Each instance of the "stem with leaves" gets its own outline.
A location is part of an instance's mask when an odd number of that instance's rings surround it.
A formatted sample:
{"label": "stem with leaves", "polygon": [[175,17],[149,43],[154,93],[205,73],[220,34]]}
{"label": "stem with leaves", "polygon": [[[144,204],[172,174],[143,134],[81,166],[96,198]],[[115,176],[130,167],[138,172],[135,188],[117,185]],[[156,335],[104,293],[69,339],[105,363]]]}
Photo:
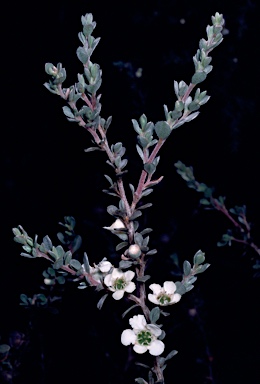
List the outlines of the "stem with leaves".
{"label": "stem with leaves", "polygon": [[[174,88],[177,99],[172,112],[164,105],[165,120],[159,121],[155,124],[147,121],[147,117],[143,114],[138,121],[132,120],[134,129],[137,133],[137,152],[143,163],[143,167],[136,190],[132,184],[128,185],[132,193],[132,201],[128,200],[123,179],[126,172],[127,159],[123,159],[125,149],[121,142],[110,145],[106,134],[112,118],[105,119],[100,116],[101,106],[100,101],[101,95],[97,94],[102,81],[102,72],[98,64],[92,63],[90,58],[100,39],[92,37],[92,33],[96,26],[92,14],[88,13],[80,19],[84,30],[78,34],[82,45],[77,50],[77,56],[83,65],[83,74],[78,74],[78,82],[68,88],[63,88],[62,85],[66,78],[66,71],[59,62],[57,67],[50,63],[45,64],[45,71],[51,76],[51,80],[43,85],[51,92],[60,96],[69,104],[63,107],[63,111],[69,121],[77,123],[90,133],[95,146],[84,150],[88,152],[97,150],[105,152],[108,158],[107,163],[113,168],[115,181],[109,175],[105,175],[110,185],[104,192],[119,198],[119,207],[110,204],[106,210],[117,220],[109,227],[103,227],[109,230],[123,241],[116,246],[116,250],[127,248],[121,255],[119,266],[120,270],[134,267],[136,272],[136,280],[138,284],[137,294],[128,293],[128,298],[133,301],[139,306],[152,329],[158,329],[156,322],[161,314],[167,315],[157,307],[150,310],[146,302],[146,282],[150,277],[145,272],[148,258],[156,253],[155,249],[150,250],[148,246],[150,236],[145,236],[153,230],[147,227],[138,233],[139,222],[135,219],[142,215],[142,210],[151,207],[151,203],[139,205],[143,198],[153,192],[153,187],[161,181],[163,177],[152,179],[160,160],[159,151],[173,130],[194,119],[199,115],[198,109],[210,99],[206,91],[201,92],[198,87],[192,99],[191,93],[196,86],[205,80],[212,67],[209,62],[213,59],[207,55],[223,40],[222,31],[224,23],[223,15],[216,13],[212,18],[212,25],[207,27],[207,40],[201,39],[199,43],[199,48],[193,59],[195,67],[195,72],[189,85],[182,81],[174,81]],[[27,253],[22,255],[28,257],[43,257],[53,263],[53,268],[70,273],[79,279],[85,276],[89,285],[95,286],[99,289],[107,289],[104,284],[105,274],[102,275],[104,269],[104,265],[93,268],[89,266],[86,254],[84,256],[84,268],[77,260],[73,259],[70,251],[65,252],[61,246],[54,247],[47,235],[41,245],[30,239],[21,226],[14,229],[15,239],[22,244],[24,249]],[[203,272],[208,268],[209,264],[202,264],[205,259],[203,252],[198,251],[194,257],[194,263],[193,268],[188,261],[184,261],[184,274],[181,282],[176,282],[177,291],[180,296],[191,290],[196,279],[195,274]],[[164,383],[163,371],[166,366],[164,362],[175,355],[177,351],[173,351],[165,357],[157,356],[153,367],[149,373],[149,384],[154,384],[153,372],[157,379],[156,383]],[[101,308],[107,294],[99,302],[98,307]],[[140,383],[146,384],[145,379],[135,379]]]}

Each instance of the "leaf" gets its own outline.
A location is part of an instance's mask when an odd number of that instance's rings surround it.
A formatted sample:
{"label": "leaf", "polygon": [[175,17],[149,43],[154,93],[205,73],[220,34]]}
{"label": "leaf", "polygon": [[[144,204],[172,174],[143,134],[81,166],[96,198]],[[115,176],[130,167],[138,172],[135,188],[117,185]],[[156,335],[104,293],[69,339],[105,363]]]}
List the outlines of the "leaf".
{"label": "leaf", "polygon": [[116,251],[119,251],[120,250],[128,245],[128,242],[123,242],[119,243],[116,247]]}
{"label": "leaf", "polygon": [[10,346],[6,344],[1,344],[0,347],[0,354],[7,354],[9,352],[10,348]]}
{"label": "leaf", "polygon": [[31,255],[27,253],[21,253],[20,255],[24,257],[33,258],[37,257],[32,255]]}
{"label": "leaf", "polygon": [[100,311],[102,307],[104,303],[104,302],[108,295],[108,293],[104,295],[103,295],[101,299],[98,301],[97,306],[97,307]]}
{"label": "leaf", "polygon": [[136,383],[141,384],[148,384],[144,379],[140,378],[136,378],[135,381]]}
{"label": "leaf", "polygon": [[82,242],[82,239],[80,235],[76,235],[73,241],[72,242],[70,249],[71,249],[71,253],[75,253],[81,246]]}
{"label": "leaf", "polygon": [[149,369],[151,368],[147,365],[139,362],[135,362],[135,366],[136,365]]}
{"label": "leaf", "polygon": [[186,293],[186,289],[184,285],[180,282],[178,281],[179,282],[175,282],[177,288],[175,292],[176,293],[180,293],[178,294],[182,295]]}
{"label": "leaf", "polygon": [[191,270],[191,263],[190,265],[189,261],[185,260],[183,264],[183,271],[185,276],[188,276],[190,274]]}
{"label": "leaf", "polygon": [[71,251],[67,251],[64,256],[64,263],[65,265],[69,264],[72,258],[72,254]]}
{"label": "leaf", "polygon": [[63,106],[62,109],[63,109],[63,113],[64,113],[66,117],[73,118],[75,117],[71,110],[68,106]]}
{"label": "leaf", "polygon": [[50,236],[45,236],[43,239],[43,243],[46,250],[48,251],[52,249],[52,242],[50,238],[48,237]]}
{"label": "leaf", "polygon": [[142,133],[142,131],[138,123],[135,119],[132,119],[132,123],[135,130],[138,134]]}
{"label": "leaf", "polygon": [[143,205],[142,205],[138,207],[138,210],[143,209],[145,209],[150,207],[154,204],[150,203],[148,203]]}
{"label": "leaf", "polygon": [[54,270],[55,269],[59,269],[63,264],[63,257],[61,257],[55,261],[53,265]]}
{"label": "leaf", "polygon": [[156,168],[157,167],[153,164],[151,163],[148,163],[144,164],[144,170],[149,174],[153,174],[155,172]]}
{"label": "leaf", "polygon": [[202,264],[205,260],[205,253],[203,253],[200,249],[199,252],[198,250],[194,256],[193,261],[193,263],[197,265]]}
{"label": "leaf", "polygon": [[48,275],[52,276],[52,277],[56,275],[56,273],[54,269],[50,267],[48,267],[47,271]]}
{"label": "leaf", "polygon": [[90,147],[86,149],[84,149],[84,152],[88,153],[89,152],[98,151],[102,151],[102,149],[98,147]]}
{"label": "leaf", "polygon": [[130,220],[132,221],[136,219],[136,218],[141,216],[142,214],[143,213],[139,210],[138,210],[134,211],[134,212],[129,219]]}
{"label": "leaf", "polygon": [[210,265],[211,264],[205,263],[207,264],[199,265],[197,269],[196,267],[196,274],[204,272]]}
{"label": "leaf", "polygon": [[27,305],[28,305],[28,301],[27,296],[26,294],[21,294],[20,296],[20,300]]}
{"label": "leaf", "polygon": [[178,352],[177,350],[173,350],[166,356],[165,361],[166,361],[170,359],[175,356]]}
{"label": "leaf", "polygon": [[140,247],[142,246],[143,238],[143,237],[140,233],[136,232],[134,235],[134,239],[135,243],[139,245]]}
{"label": "leaf", "polygon": [[86,252],[84,252],[84,253],[83,259],[85,270],[88,274],[90,271],[90,269],[88,257]]}
{"label": "leaf", "polygon": [[78,47],[76,53],[79,60],[84,64],[86,64],[89,59],[89,56],[83,47]]}
{"label": "leaf", "polygon": [[143,197],[148,195],[153,192],[153,189],[151,188],[147,189],[146,190],[142,192],[141,197]]}
{"label": "leaf", "polygon": [[184,288],[186,288],[186,292],[188,292],[194,288],[194,285],[188,285]]}
{"label": "leaf", "polygon": [[[129,184],[130,189],[133,195],[134,195],[135,191],[135,189],[133,185],[131,184]],[[140,209],[139,207],[138,209]]]}
{"label": "leaf", "polygon": [[157,253],[157,251],[158,250],[154,249],[149,251],[145,254],[148,256],[149,256],[153,255]]}
{"label": "leaf", "polygon": [[171,133],[171,129],[169,125],[164,121],[160,121],[155,124],[155,131],[159,139],[166,139],[170,134]]}
{"label": "leaf", "polygon": [[124,318],[128,312],[129,313],[133,308],[140,306],[137,304],[135,304],[129,308],[122,314],[122,318]]}
{"label": "leaf", "polygon": [[109,176],[105,174],[104,175],[106,179],[107,179],[111,186],[113,186],[113,182],[110,176]]}
{"label": "leaf", "polygon": [[118,210],[118,209],[117,207],[113,205],[109,205],[107,208],[107,212],[111,215],[114,216],[115,214]]}
{"label": "leaf", "polygon": [[144,162],[144,155],[142,150],[140,146],[138,145],[136,145],[136,148],[139,155]]}
{"label": "leaf", "polygon": [[131,261],[125,260],[121,260],[119,263],[119,268],[122,269],[126,269],[132,266],[133,262]]}
{"label": "leaf", "polygon": [[[153,231],[153,229],[151,228],[145,228],[144,230],[139,233],[142,235],[144,235],[149,233]],[[138,209],[140,209],[139,207]]]}
{"label": "leaf", "polygon": [[62,246],[60,245],[59,244],[56,248],[56,253],[57,251],[58,258],[62,258],[64,256],[65,252]]}
{"label": "leaf", "polygon": [[203,82],[206,78],[207,74],[206,73],[202,71],[203,72],[196,72],[192,77],[191,83],[193,84],[197,84]]}
{"label": "leaf", "polygon": [[150,279],[152,277],[150,275],[146,275],[142,277],[137,277],[137,279],[136,280],[140,282],[144,282],[143,283]]}
{"label": "leaf", "polygon": [[149,316],[150,318],[151,323],[154,323],[152,324],[156,323],[157,319],[158,320],[160,316],[160,308],[158,307],[154,307],[151,311]]}
{"label": "leaf", "polygon": [[[65,237],[63,233],[59,232],[57,233],[57,237],[62,244],[66,244],[65,239]],[[51,249],[50,247],[49,251]]]}
{"label": "leaf", "polygon": [[199,114],[199,112],[195,112],[188,115],[188,116],[183,119],[184,123],[189,122],[196,118]]}
{"label": "leaf", "polygon": [[73,258],[70,262],[70,267],[71,265],[74,269],[79,270],[80,270],[82,266],[81,265],[81,264],[78,260],[74,259]]}
{"label": "leaf", "polygon": [[56,279],[58,283],[62,285],[63,283],[64,285],[66,281],[64,277],[64,276],[58,276]]}

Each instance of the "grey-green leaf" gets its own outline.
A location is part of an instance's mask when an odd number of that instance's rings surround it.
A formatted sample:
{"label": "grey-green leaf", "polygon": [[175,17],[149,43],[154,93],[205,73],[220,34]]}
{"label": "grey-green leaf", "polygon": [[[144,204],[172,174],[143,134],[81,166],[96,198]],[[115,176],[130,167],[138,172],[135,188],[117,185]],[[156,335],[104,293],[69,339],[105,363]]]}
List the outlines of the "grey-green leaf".
{"label": "grey-green leaf", "polygon": [[102,307],[106,298],[107,298],[108,294],[104,294],[106,295],[103,295],[101,299],[98,301],[97,306],[97,307],[100,311]]}
{"label": "grey-green leaf", "polygon": [[154,307],[151,311],[149,316],[150,318],[151,323],[157,323],[155,322],[159,319],[160,315],[160,308],[158,307]]}
{"label": "grey-green leaf", "polygon": [[70,118],[74,118],[74,115],[71,110],[68,106],[64,106],[62,107],[63,111],[63,112],[65,115],[66,116]]}
{"label": "grey-green leaf", "polygon": [[188,276],[190,274],[191,270],[191,263],[190,265],[189,261],[185,260],[183,264],[183,271],[185,276]]}
{"label": "grey-green leaf", "polygon": [[80,262],[78,260],[74,259],[73,258],[70,262],[70,264],[74,269],[79,270],[80,270],[81,266],[82,267]]}
{"label": "grey-green leaf", "polygon": [[164,121],[160,121],[155,124],[155,131],[159,139],[166,139],[170,134],[171,133],[171,129],[169,125]]}
{"label": "grey-green leaf", "polygon": [[203,72],[197,72],[193,75],[192,80],[191,79],[192,84],[198,84],[202,82],[206,79],[207,74],[206,73],[202,71]]}

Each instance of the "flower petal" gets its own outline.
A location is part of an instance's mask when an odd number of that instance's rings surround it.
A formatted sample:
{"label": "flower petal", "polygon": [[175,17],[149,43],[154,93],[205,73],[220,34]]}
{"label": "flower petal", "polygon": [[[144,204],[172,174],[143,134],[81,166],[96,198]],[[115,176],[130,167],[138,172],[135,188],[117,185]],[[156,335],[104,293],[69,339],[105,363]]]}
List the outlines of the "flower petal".
{"label": "flower petal", "polygon": [[159,340],[153,340],[149,347],[148,345],[149,353],[154,356],[158,356],[162,354],[164,350],[165,346],[163,342]]}
{"label": "flower petal", "polygon": [[129,270],[125,272],[124,275],[126,279],[126,281],[130,281],[134,278],[135,274],[133,271]]}
{"label": "flower petal", "polygon": [[173,304],[179,302],[181,298],[181,295],[177,293],[176,294],[175,293],[171,299],[171,302],[168,304]]}
{"label": "flower petal", "polygon": [[120,269],[116,268],[114,268],[112,272],[112,279],[114,279],[114,280],[118,278],[121,278],[124,274]]}
{"label": "flower petal", "polygon": [[126,346],[131,345],[129,344],[134,344],[136,340],[136,336],[133,330],[129,329],[127,329],[123,331],[121,335],[121,343]]}
{"label": "flower petal", "polygon": [[152,284],[148,287],[153,291],[153,294],[157,295],[162,291],[162,287],[158,284]]}
{"label": "flower petal", "polygon": [[148,349],[147,346],[142,346],[138,344],[135,344],[133,348],[136,353],[141,354],[145,353]]}
{"label": "flower petal", "polygon": [[148,294],[148,300],[155,304],[160,304],[158,300],[157,301],[157,296],[156,296],[152,294]]}
{"label": "flower petal", "polygon": [[112,296],[115,300],[119,300],[123,297],[124,293],[124,290],[119,290],[115,291],[112,295]]}
{"label": "flower petal", "polygon": [[105,276],[104,281],[105,285],[109,286],[108,287],[112,286],[112,274],[109,274]]}
{"label": "flower petal", "polygon": [[112,264],[108,261],[103,261],[99,263],[99,267],[100,271],[104,273],[109,272],[110,268],[111,270]]}
{"label": "flower petal", "polygon": [[147,327],[147,329],[149,329],[153,335],[157,337],[161,335],[162,331],[159,327],[153,324],[148,324]]}
{"label": "flower petal", "polygon": [[170,281],[165,281],[167,282],[164,282],[163,286],[166,293],[169,294],[173,294],[176,290],[176,286],[174,282]]}
{"label": "flower petal", "polygon": [[129,319],[129,323],[135,331],[136,330],[144,330],[147,323],[146,322],[144,315],[136,315]]}
{"label": "flower petal", "polygon": [[125,287],[125,291],[129,293],[133,292],[134,291],[136,287],[135,283],[131,282]]}

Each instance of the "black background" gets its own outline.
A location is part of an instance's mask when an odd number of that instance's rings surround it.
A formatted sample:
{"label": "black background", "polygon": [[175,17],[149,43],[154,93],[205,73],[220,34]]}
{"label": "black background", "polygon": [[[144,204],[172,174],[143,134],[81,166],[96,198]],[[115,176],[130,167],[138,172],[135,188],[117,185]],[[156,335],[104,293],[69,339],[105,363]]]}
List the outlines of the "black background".
{"label": "black background", "polygon": [[[84,238],[79,260],[86,250],[92,264],[108,256],[116,265],[118,258],[113,249],[116,242],[102,227],[112,222],[106,211],[106,205],[116,204],[116,199],[100,192],[108,186],[103,173],[112,175],[103,153],[83,153],[90,144],[90,136],[80,127],[67,121],[61,110],[62,100],[48,92],[42,84],[49,79],[44,70],[44,64],[61,62],[67,71],[66,87],[76,82],[76,74],[83,71],[75,52],[80,43],[76,35],[81,29],[80,15],[93,13],[97,26],[93,34],[101,40],[92,58],[103,69],[102,98],[102,117],[114,116],[108,135],[111,144],[121,140],[126,147],[129,165],[125,183],[137,184],[141,166],[135,147],[136,137],[130,120],[144,114],[153,122],[164,119],[163,104],[172,109],[175,101],[173,80],[189,82],[194,72],[192,58],[202,37],[206,37],[205,29],[216,11],[224,14],[227,32],[221,45],[212,52],[213,70],[200,88],[207,89],[211,99],[202,109],[198,118],[174,131],[162,150],[157,175],[165,178],[145,201],[154,203],[141,221],[141,226],[152,226],[151,245],[159,249],[150,266],[150,272],[158,283],[172,278],[173,265],[169,256],[176,252],[181,262],[185,259],[191,260],[197,249],[203,249],[211,268],[199,277],[194,290],[183,298],[178,306],[170,308],[171,316],[163,319],[167,333],[166,352],[176,349],[180,352],[169,364],[165,372],[166,383],[259,383],[259,279],[254,278],[253,251],[244,252],[243,247],[217,248],[216,243],[231,224],[217,212],[204,211],[198,207],[199,198],[176,173],[174,163],[179,160],[193,167],[198,180],[216,188],[216,196],[227,195],[227,206],[246,205],[255,243],[259,245],[259,151],[256,84],[258,79],[258,22],[256,1],[138,1],[108,2],[64,1],[10,2],[3,13],[1,89],[2,110],[1,199],[1,332],[4,343],[9,332],[15,330],[26,332],[30,315],[19,307],[19,293],[31,295],[39,291],[42,270],[48,266],[44,261],[26,259],[19,256],[20,247],[13,242],[11,228],[21,224],[32,237],[36,232],[40,238],[47,234],[56,242],[56,234],[60,229],[58,223],[67,214],[77,219],[77,232]],[[134,360],[150,362],[149,356],[131,355],[119,342],[122,330],[128,326],[126,317],[122,326],[120,316],[128,304],[107,299],[101,312],[95,308],[100,295],[89,290],[79,291],[71,282],[65,292],[58,316],[37,312],[30,342],[14,383],[50,384],[64,381],[73,382],[133,383],[135,377],[146,375],[145,370],[134,369]],[[196,306],[199,316],[191,317],[189,310]],[[142,67],[142,75],[139,79],[134,72]]]}

